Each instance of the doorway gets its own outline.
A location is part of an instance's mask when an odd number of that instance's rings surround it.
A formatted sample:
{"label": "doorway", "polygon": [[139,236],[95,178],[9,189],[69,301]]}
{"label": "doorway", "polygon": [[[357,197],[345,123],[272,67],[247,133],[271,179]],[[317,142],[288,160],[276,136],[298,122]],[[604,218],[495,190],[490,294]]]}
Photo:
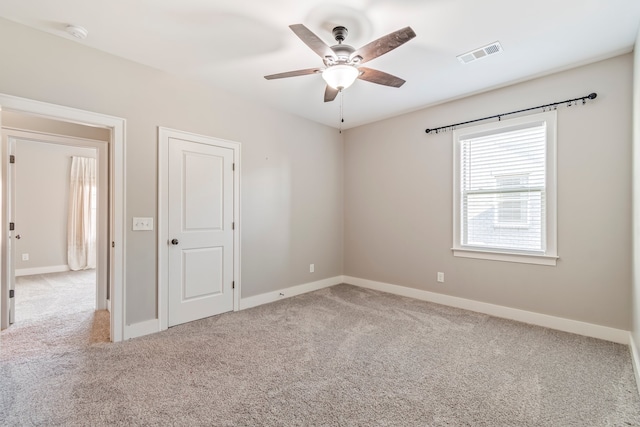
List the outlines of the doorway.
{"label": "doorway", "polygon": [[[108,129],[96,129],[74,124],[62,123],[5,111],[3,133],[15,157],[7,187],[14,227],[10,270],[15,268],[15,281],[9,284],[14,293],[9,306],[9,323],[36,317],[42,317],[85,310],[103,310],[107,308],[108,288],[108,173],[108,143],[110,136]],[[57,131],[66,135],[53,135],[42,130]],[[87,135],[96,138],[91,140],[72,135]]]}
{"label": "doorway", "polygon": [[[124,286],[124,159],[125,121],[119,118],[77,109],[6,95],[0,93],[0,127],[2,117],[7,111],[56,121],[65,124],[74,123],[108,130],[110,133],[109,142],[100,145],[106,154],[102,157],[106,174],[107,190],[103,193],[106,200],[105,210],[106,236],[102,259],[106,261],[103,270],[106,276],[106,285],[101,288],[104,296],[97,296],[98,309],[102,303],[110,309],[109,321],[110,339],[115,342],[121,341],[125,334],[124,315],[125,309]],[[11,176],[10,160],[13,153],[9,138],[3,129],[2,136],[1,168],[2,174],[2,213],[1,252],[0,329],[8,328],[12,293],[10,288],[15,277],[12,243],[17,233],[10,224],[12,217],[9,185]],[[107,304],[106,293],[110,297]]]}

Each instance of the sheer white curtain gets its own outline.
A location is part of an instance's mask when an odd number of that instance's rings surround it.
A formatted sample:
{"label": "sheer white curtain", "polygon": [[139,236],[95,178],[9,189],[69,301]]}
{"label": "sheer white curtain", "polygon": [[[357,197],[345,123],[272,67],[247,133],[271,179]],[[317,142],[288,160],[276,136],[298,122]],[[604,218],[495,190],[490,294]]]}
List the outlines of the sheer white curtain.
{"label": "sheer white curtain", "polygon": [[69,206],[68,215],[68,264],[71,270],[91,269],[96,267],[96,161],[94,158],[77,157],[73,156],[72,161],[70,179]]}

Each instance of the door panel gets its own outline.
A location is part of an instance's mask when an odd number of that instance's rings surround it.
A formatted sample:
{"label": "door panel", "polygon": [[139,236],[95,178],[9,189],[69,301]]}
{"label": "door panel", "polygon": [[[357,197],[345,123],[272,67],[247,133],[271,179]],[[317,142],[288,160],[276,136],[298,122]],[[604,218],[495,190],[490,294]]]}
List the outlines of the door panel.
{"label": "door panel", "polygon": [[232,167],[234,152],[230,149],[182,139],[170,138],[168,158],[169,168],[168,204],[169,262],[168,325],[172,326],[233,310],[233,194],[234,188]]}
{"label": "door panel", "polygon": [[[223,197],[224,169],[223,158],[209,155],[202,155],[198,153],[184,152],[184,191],[185,209],[183,217],[185,222],[183,226],[185,230],[195,230],[200,229],[219,230],[223,229],[223,210],[224,204]],[[208,183],[202,186],[201,183]]]}
{"label": "door panel", "polygon": [[223,284],[224,278],[223,247],[216,247],[212,248],[206,248],[183,251],[183,264],[182,269],[185,275],[183,279],[183,290],[182,294],[183,301],[215,295],[221,294],[224,288]]}

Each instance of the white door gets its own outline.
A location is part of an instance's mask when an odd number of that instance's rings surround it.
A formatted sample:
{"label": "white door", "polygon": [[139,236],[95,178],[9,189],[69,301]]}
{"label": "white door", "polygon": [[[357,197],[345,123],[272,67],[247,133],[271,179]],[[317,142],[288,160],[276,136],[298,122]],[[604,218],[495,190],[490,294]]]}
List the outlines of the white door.
{"label": "white door", "polygon": [[233,310],[234,250],[234,176],[233,169],[234,153],[232,149],[191,141],[184,138],[169,138],[168,145],[168,283],[168,327]]}
{"label": "white door", "polygon": [[15,239],[20,239],[20,235],[15,233],[15,191],[13,191],[15,183],[15,165],[14,161],[15,149],[15,140],[8,138],[9,161],[7,175],[7,187],[10,193],[7,198],[9,223],[8,226],[8,248],[6,261],[9,287],[9,325],[15,322],[15,264],[16,249]]}

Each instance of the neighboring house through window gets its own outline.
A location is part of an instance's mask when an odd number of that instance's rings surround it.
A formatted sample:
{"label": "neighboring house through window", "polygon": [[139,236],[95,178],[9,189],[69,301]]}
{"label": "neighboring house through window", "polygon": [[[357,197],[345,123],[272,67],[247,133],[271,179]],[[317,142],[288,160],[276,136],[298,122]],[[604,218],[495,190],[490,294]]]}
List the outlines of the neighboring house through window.
{"label": "neighboring house through window", "polygon": [[471,127],[454,131],[454,235],[453,250],[455,256],[555,265],[557,259],[556,236],[556,111]]}
{"label": "neighboring house through window", "polygon": [[529,206],[530,196],[529,191],[522,191],[522,189],[528,189],[528,173],[518,174],[502,175],[496,176],[497,204],[495,210],[494,227],[517,228],[528,228],[530,225],[530,204]]}

